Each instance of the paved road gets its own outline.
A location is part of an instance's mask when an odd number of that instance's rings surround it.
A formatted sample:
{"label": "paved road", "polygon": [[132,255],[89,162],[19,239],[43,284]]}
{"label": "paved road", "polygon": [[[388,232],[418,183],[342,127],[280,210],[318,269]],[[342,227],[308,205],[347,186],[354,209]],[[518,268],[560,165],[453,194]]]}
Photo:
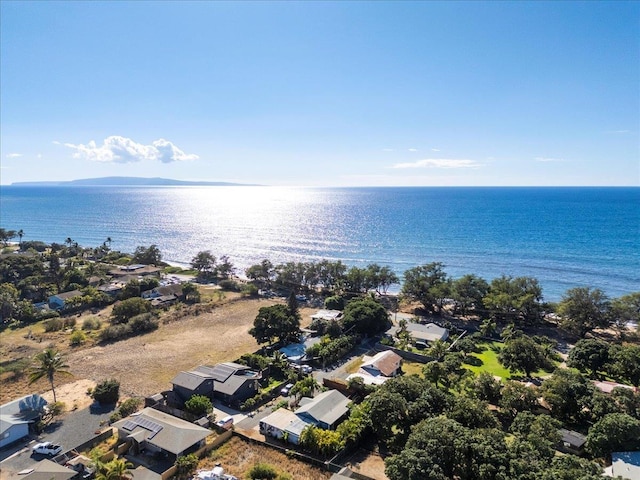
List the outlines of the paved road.
{"label": "paved road", "polygon": [[25,469],[32,468],[45,457],[41,455],[32,455],[31,450],[32,445],[38,442],[47,441],[61,445],[64,452],[84,443],[94,437],[96,432],[100,427],[101,422],[107,421],[114,408],[94,408],[88,407],[84,409],[68,412],[55,423],[51,425],[40,435],[25,439],[13,446],[0,451],[0,468],[6,472],[18,472]]}

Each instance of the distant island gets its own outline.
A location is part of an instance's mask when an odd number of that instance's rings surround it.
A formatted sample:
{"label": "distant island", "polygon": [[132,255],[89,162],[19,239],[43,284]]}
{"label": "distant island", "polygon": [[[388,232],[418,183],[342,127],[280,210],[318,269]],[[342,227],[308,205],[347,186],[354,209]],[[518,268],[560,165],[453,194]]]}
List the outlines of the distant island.
{"label": "distant island", "polygon": [[225,182],[191,181],[168,179],[156,177],[152,178],[136,177],[125,177],[113,176],[111,177],[106,177],[87,179],[80,179],[69,181],[45,181],[23,182],[13,182],[11,186],[259,186],[256,184],[245,184]]}

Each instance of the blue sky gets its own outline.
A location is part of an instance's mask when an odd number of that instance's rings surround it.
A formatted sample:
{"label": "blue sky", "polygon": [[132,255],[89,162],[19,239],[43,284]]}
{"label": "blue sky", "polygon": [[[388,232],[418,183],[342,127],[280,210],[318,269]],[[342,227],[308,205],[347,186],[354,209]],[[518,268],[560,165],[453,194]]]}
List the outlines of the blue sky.
{"label": "blue sky", "polygon": [[31,2],[1,1],[1,119],[0,182],[63,180],[119,175],[282,185],[352,186],[383,185],[640,185],[640,2],[152,2]]}

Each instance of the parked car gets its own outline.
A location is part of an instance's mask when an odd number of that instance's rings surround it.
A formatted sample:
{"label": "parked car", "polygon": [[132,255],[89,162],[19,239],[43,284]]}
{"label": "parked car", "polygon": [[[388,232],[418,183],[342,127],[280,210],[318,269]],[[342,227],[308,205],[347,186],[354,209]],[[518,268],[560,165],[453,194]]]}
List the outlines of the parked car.
{"label": "parked car", "polygon": [[307,374],[308,374],[312,373],[313,369],[310,365],[302,365],[301,368],[302,373]]}
{"label": "parked car", "polygon": [[290,383],[286,385],[282,388],[280,392],[282,396],[288,396],[290,392],[291,389],[293,388],[294,384]]}
{"label": "parked car", "polygon": [[32,448],[33,453],[38,454],[52,456],[56,455],[62,452],[62,448],[60,445],[54,444],[50,442],[43,442],[35,445]]}
{"label": "parked car", "polygon": [[216,422],[216,426],[220,427],[221,428],[228,429],[232,427],[234,422],[234,420],[232,416],[228,416]]}

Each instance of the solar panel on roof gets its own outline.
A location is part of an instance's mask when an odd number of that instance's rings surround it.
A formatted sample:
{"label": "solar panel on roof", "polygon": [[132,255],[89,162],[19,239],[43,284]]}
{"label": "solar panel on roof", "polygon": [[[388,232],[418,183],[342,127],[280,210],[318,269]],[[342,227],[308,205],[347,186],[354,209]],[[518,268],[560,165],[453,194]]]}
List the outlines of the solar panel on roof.
{"label": "solar panel on roof", "polygon": [[149,419],[145,418],[138,418],[137,421],[139,426],[143,428],[152,432],[156,433],[162,430],[163,426]]}
{"label": "solar panel on roof", "polygon": [[125,422],[122,427],[124,430],[131,431],[136,428],[137,424],[137,422],[129,420]]}

